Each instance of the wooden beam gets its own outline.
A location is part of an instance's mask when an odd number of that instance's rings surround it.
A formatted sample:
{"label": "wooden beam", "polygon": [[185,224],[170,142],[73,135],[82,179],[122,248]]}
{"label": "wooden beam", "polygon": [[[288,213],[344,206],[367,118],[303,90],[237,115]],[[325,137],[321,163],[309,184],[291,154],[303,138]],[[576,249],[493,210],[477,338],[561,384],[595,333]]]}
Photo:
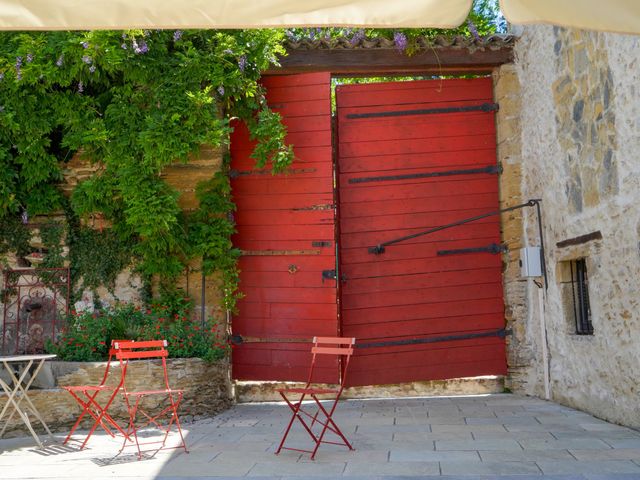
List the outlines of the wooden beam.
{"label": "wooden beam", "polygon": [[579,245],[595,240],[600,240],[603,238],[600,231],[596,231],[588,234],[583,235],[565,240],[556,243],[557,248],[563,248],[569,246]]}
{"label": "wooden beam", "polygon": [[448,47],[434,47],[409,56],[392,48],[318,49],[290,49],[287,56],[280,58],[281,67],[272,69],[266,72],[273,74],[288,74],[327,71],[337,76],[403,75],[408,74],[424,75],[489,73],[496,67],[513,61],[513,52],[511,46],[502,46],[498,48],[475,49]]}

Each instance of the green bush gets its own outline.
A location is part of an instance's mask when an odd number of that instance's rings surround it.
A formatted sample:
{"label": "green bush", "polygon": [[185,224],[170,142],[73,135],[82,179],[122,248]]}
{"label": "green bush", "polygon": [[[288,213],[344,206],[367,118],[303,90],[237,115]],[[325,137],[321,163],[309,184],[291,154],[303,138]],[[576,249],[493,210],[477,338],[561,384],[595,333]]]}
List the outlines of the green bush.
{"label": "green bush", "polygon": [[187,301],[169,303],[155,303],[146,309],[132,304],[120,304],[95,312],[70,313],[66,326],[56,340],[47,342],[47,351],[56,354],[60,360],[73,361],[98,361],[107,359],[111,339],[126,340],[152,340],[165,339],[168,343],[169,357],[174,358],[199,357],[211,362],[225,357],[229,348],[215,321],[208,319],[203,324],[190,319],[191,304]]}

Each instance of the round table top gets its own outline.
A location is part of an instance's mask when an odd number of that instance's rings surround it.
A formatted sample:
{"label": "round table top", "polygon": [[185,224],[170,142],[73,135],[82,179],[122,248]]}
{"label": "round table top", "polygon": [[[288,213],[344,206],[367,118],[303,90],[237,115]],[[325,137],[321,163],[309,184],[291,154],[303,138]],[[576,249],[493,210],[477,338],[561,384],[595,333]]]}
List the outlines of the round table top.
{"label": "round table top", "polygon": [[56,354],[26,354],[24,355],[0,356],[0,362],[21,362],[37,360],[44,360],[56,358]]}

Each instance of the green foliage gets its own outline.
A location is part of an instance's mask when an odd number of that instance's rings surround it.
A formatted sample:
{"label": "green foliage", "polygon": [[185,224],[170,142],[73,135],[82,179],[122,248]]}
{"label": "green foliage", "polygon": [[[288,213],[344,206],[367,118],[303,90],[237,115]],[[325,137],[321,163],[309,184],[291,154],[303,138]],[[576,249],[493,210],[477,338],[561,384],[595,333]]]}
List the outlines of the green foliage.
{"label": "green foliage", "polygon": [[63,266],[64,259],[62,255],[63,251],[62,241],[66,231],[65,226],[61,223],[56,222],[40,226],[40,235],[42,242],[46,249],[46,253],[40,266],[46,268],[58,268]]}
{"label": "green foliage", "polygon": [[0,221],[0,255],[3,259],[7,253],[14,252],[19,256],[27,255],[30,251],[29,241],[31,237],[31,233],[18,217],[14,216],[8,216]]}
{"label": "green foliage", "polygon": [[[78,186],[71,197],[72,215],[84,216],[99,213],[113,225],[113,232],[102,237],[85,232],[73,232],[70,240],[80,252],[74,253],[75,269],[88,276],[86,284],[95,286],[100,278],[112,283],[114,269],[127,263],[121,247],[126,246],[144,276],[157,276],[169,286],[192,260],[204,257],[205,271],[221,270],[228,294],[224,302],[232,308],[237,287],[236,252],[229,241],[234,225],[226,216],[233,208],[229,192],[219,177],[203,184],[198,189],[203,204],[198,211],[184,215],[177,203],[178,193],[159,176],[165,166],[186,160],[203,145],[219,146],[228,143],[231,117],[245,118],[259,144],[255,155],[260,165],[272,162],[274,170],[280,170],[293,160],[290,148],[284,144],[285,130],[278,115],[269,109],[258,81],[261,72],[275,62],[282,49],[283,32],[272,30],[232,31],[130,31],[0,33],[0,221],[26,211],[32,216],[60,209],[65,203],[57,187],[66,162],[78,152],[100,166],[98,173]],[[113,255],[93,276],[87,266],[91,241],[95,250],[108,247]]]}
{"label": "green foliage", "polygon": [[71,278],[75,281],[82,279],[82,288],[96,289],[102,285],[111,290],[114,286],[117,275],[132,263],[132,250],[135,244],[131,239],[120,239],[112,229],[101,232],[88,228],[72,229],[68,239],[68,243],[70,251]]}
{"label": "green foliage", "polygon": [[72,313],[68,320],[66,328],[54,342],[49,341],[46,348],[48,352],[57,354],[61,360],[74,361],[97,361],[106,359],[111,340],[144,340],[167,339],[170,358],[197,357],[210,361],[222,359],[228,353],[228,348],[215,322],[208,320],[202,325],[188,320],[191,307],[191,303],[175,296],[169,303],[154,303],[147,310],[131,304],[119,304],[105,310],[94,312]]}

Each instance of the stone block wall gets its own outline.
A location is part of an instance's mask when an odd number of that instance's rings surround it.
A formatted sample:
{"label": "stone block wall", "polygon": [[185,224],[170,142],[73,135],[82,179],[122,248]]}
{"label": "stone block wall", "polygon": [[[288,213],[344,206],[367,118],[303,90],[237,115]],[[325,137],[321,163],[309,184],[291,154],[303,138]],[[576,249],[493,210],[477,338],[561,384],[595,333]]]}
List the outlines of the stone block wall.
{"label": "stone block wall", "polygon": [[[49,427],[54,432],[68,432],[82,410],[71,396],[62,386],[85,385],[98,385],[101,381],[105,370],[106,362],[66,362],[55,361],[47,363],[36,380],[37,388],[30,391],[29,396]],[[174,389],[184,389],[184,396],[179,411],[181,419],[187,422],[198,417],[215,415],[231,405],[231,388],[228,372],[228,362],[209,363],[199,359],[168,359],[169,385]],[[163,375],[160,360],[133,361],[128,369],[126,386],[130,391],[163,388]],[[128,416],[122,397],[118,395],[109,411],[114,418],[124,421]],[[150,396],[145,398],[143,406],[151,412],[158,411],[162,408],[161,396]],[[13,420],[8,429],[8,436],[29,435],[26,429],[19,421]],[[116,361],[112,367],[107,385],[117,384],[120,378],[120,367]],[[29,417],[37,433],[44,433],[44,428],[31,416]],[[90,428],[93,422],[89,418],[83,421],[82,428]],[[0,397],[0,409],[2,409],[7,397],[3,393]],[[97,398],[99,402],[105,402],[106,391]]]}
{"label": "stone block wall", "polygon": [[[543,370],[536,355],[538,332],[529,327],[530,307],[529,303],[530,291],[529,281],[520,275],[519,252],[521,248],[531,245],[523,234],[525,220],[536,213],[530,207],[504,213],[501,217],[501,228],[502,242],[509,250],[503,255],[503,283],[505,303],[505,327],[513,332],[507,338],[507,353],[508,375],[506,379],[505,387],[511,390],[538,394],[542,395],[539,373]],[[502,209],[524,203],[529,199],[524,196],[522,191],[523,173],[521,112],[526,103],[522,100],[520,80],[514,64],[506,64],[494,71],[494,99],[500,105],[496,117],[497,149],[497,159],[503,171],[499,178],[500,208]]]}
{"label": "stone block wall", "polygon": [[[640,268],[640,91],[640,37],[590,32],[546,26],[527,26],[516,45],[515,72],[519,80],[522,106],[520,117],[521,141],[521,199],[542,198],[544,240],[549,281],[544,300],[544,318],[547,325],[551,394],[554,400],[586,411],[608,420],[636,427],[640,426],[637,375],[640,358],[640,298],[637,285]],[[538,288],[530,282],[525,286],[528,311],[523,332],[514,332],[514,338],[528,338],[518,352],[525,361],[521,370],[512,377],[514,389],[523,393],[541,395],[542,346],[539,339],[540,312],[537,306]],[[577,335],[571,308],[567,307],[566,262],[584,258],[586,262],[593,335]],[[537,246],[536,217],[532,215],[523,217],[524,241]],[[523,295],[509,291],[509,281],[505,278],[507,304],[519,307]],[[561,242],[600,231],[590,240],[567,246]]]}

